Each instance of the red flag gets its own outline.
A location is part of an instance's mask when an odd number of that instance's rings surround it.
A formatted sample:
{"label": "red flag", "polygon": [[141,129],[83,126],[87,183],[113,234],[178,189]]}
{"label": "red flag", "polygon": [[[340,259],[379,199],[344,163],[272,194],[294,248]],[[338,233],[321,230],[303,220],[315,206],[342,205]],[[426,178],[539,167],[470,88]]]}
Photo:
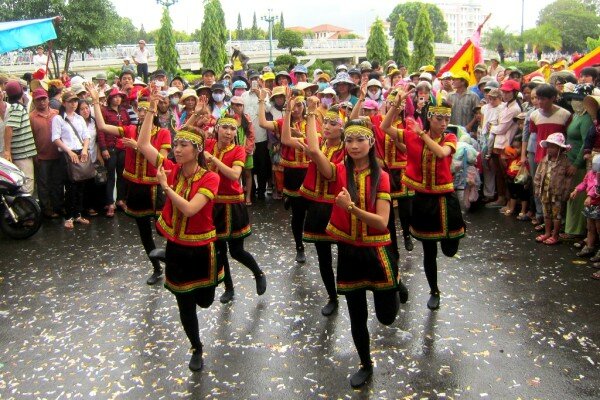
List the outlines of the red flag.
{"label": "red flag", "polygon": [[471,38],[467,40],[459,50],[439,71],[438,76],[440,76],[445,72],[455,73],[460,71],[464,71],[468,73],[470,77],[470,84],[476,84],[476,79],[474,75],[474,68],[476,64],[484,62],[483,61],[482,51],[480,45],[481,30],[486,21],[490,18],[491,14],[486,17],[486,18],[473,34]]}
{"label": "red flag", "polygon": [[600,64],[600,46],[595,49],[579,59],[568,67],[568,69],[574,72],[578,77],[582,69],[586,67],[590,67],[595,64]]}

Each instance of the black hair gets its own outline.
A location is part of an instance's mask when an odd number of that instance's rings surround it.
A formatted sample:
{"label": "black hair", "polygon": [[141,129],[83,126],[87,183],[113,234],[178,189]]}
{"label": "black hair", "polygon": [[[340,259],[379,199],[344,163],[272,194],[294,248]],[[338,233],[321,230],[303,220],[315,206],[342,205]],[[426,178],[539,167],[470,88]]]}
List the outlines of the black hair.
{"label": "black hair", "polygon": [[89,120],[85,120],[85,117],[84,119],[87,124],[90,120],[91,121],[95,123],[95,118],[92,116],[91,111],[91,107],[88,102],[87,101],[83,99],[79,99],[78,101],[78,105],[75,111],[78,115],[81,115],[81,105],[85,103],[86,105],[87,103],[89,107],[90,106],[90,113]]}
{"label": "black hair", "polygon": [[15,104],[19,102],[22,98],[23,96],[23,92],[21,92],[18,94],[7,96],[7,103],[11,104]]}
{"label": "black hair", "polygon": [[120,75],[119,74],[119,79],[123,79],[121,78],[125,75],[129,75],[133,78],[131,79],[135,79],[136,76],[134,72],[128,69],[127,69],[123,71],[122,71]]}
{"label": "black hair", "polygon": [[553,86],[549,84],[542,84],[538,86],[537,85],[536,92],[537,97],[541,97],[549,99],[553,98],[558,96],[558,92],[556,88]]}
{"label": "black hair", "polygon": [[380,62],[377,60],[373,60],[371,64],[372,65],[372,69],[374,70],[379,68],[380,66]]}
{"label": "black hair", "polygon": [[526,88],[528,88],[532,90],[540,85],[540,83],[534,82],[528,82],[528,83],[524,85],[523,89]]}
{"label": "black hair", "polygon": [[62,92],[62,89],[55,87],[57,86],[51,85],[48,88],[48,96],[51,98],[55,97],[58,94]]}
{"label": "black hair", "polygon": [[242,128],[244,132],[244,135],[247,137],[249,133],[249,124],[250,124],[247,117],[246,118],[246,114],[242,112],[240,118],[240,125]]}
{"label": "black hair", "polygon": [[588,76],[592,77],[594,81],[598,78],[598,71],[596,68],[590,67],[586,67],[582,69],[580,73],[580,76]]}
{"label": "black hair", "polygon": [[[379,80],[381,77],[381,73],[380,73],[376,71],[369,73],[368,78],[369,80],[374,79]],[[375,68],[374,66],[373,68]]]}
{"label": "black hair", "polygon": [[[381,168],[377,160],[375,153],[375,145],[373,144],[369,150],[368,155],[371,181],[370,200],[371,206],[375,205],[377,197],[377,191],[381,175]],[[346,185],[351,198],[355,203],[359,203],[359,199],[356,184],[354,177],[354,161],[350,156],[346,156],[344,162],[346,170]],[[354,119],[347,122],[344,127],[344,131],[351,126],[362,126],[367,127],[366,122],[361,119]]]}

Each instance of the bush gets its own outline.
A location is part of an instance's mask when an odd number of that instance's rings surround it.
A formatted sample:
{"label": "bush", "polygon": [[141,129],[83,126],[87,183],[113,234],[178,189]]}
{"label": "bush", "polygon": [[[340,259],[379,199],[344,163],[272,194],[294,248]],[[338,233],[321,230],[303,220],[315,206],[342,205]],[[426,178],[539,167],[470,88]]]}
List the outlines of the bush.
{"label": "bush", "polygon": [[115,77],[119,77],[121,73],[121,68],[119,67],[108,67],[106,70],[107,79],[109,83],[109,85],[112,84],[113,81]]}
{"label": "bush", "polygon": [[505,68],[509,66],[515,66],[520,70],[522,71],[524,75],[530,74],[530,73],[535,71],[539,68],[536,61],[527,61],[522,63],[511,61],[506,61],[506,62],[502,64]]}
{"label": "bush", "polygon": [[[182,72],[178,75],[188,82],[188,83],[192,85],[198,82],[202,79],[202,75],[200,74],[195,74],[191,72]],[[220,78],[217,75],[216,79]]]}
{"label": "bush", "polygon": [[295,50],[291,52],[292,55],[298,57],[305,56],[307,55],[306,51],[300,50]]}
{"label": "bush", "polygon": [[286,71],[291,64],[292,68],[293,66],[297,65],[298,61],[297,57],[296,57],[292,55],[284,54],[277,57],[274,62],[275,65],[285,65],[285,67]]}
{"label": "bush", "polygon": [[311,79],[315,70],[320,69],[327,73],[333,79],[335,76],[335,69],[334,65],[332,61],[325,61],[317,59],[310,67],[309,70],[309,79]]}

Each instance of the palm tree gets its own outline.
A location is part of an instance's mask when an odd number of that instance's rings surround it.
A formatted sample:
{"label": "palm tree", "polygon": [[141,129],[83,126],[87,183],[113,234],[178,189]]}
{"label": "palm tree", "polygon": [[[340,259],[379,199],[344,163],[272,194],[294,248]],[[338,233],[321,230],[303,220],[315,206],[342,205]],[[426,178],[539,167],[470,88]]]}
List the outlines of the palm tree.
{"label": "palm tree", "polygon": [[501,45],[507,52],[511,52],[518,51],[521,47],[521,43],[519,37],[507,31],[508,27],[495,27],[490,30],[485,32],[482,39],[482,43],[483,47],[491,50],[495,50]]}
{"label": "palm tree", "polygon": [[530,29],[523,32],[523,36],[524,42],[528,44],[529,46],[537,55],[538,61],[542,56],[542,52],[547,49],[558,50],[562,49],[562,39],[560,30],[550,24],[544,24],[534,28]]}

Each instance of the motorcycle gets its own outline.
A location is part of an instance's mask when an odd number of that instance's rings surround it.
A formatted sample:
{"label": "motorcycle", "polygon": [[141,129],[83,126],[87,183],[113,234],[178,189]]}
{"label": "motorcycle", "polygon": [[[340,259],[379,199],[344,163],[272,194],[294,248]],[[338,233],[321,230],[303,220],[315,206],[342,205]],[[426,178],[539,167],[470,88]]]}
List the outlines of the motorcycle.
{"label": "motorcycle", "polygon": [[16,239],[25,239],[30,237],[36,233],[41,227],[42,219],[41,209],[37,201],[30,195],[22,192],[22,187],[27,177],[16,165],[0,157],[0,230],[9,237]]}

